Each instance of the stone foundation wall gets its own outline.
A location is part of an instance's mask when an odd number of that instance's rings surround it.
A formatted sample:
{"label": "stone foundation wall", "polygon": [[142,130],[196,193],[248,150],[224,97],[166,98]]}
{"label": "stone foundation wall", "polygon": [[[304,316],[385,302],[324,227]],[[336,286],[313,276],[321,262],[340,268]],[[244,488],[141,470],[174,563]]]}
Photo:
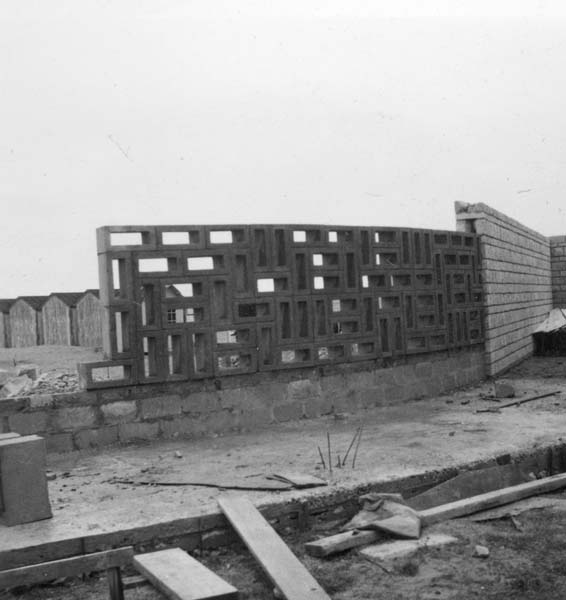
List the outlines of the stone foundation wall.
{"label": "stone foundation wall", "polygon": [[532,331],[545,319],[552,307],[551,264],[549,239],[484,204],[467,205],[456,203],[458,230],[478,233],[481,237],[480,245],[483,287],[484,291],[486,364],[488,375],[496,375],[533,353]]}
{"label": "stone foundation wall", "polygon": [[39,434],[46,437],[48,452],[63,452],[152,439],[194,438],[206,434],[245,431],[273,423],[320,416],[334,412],[350,412],[437,395],[480,381],[485,375],[482,346],[450,353],[415,356],[400,364],[377,368],[375,363],[368,365],[350,365],[332,370],[301,370],[279,375],[235,376],[229,379],[126,387],[103,390],[33,396],[3,400],[0,406],[0,432],[12,431],[22,434]]}

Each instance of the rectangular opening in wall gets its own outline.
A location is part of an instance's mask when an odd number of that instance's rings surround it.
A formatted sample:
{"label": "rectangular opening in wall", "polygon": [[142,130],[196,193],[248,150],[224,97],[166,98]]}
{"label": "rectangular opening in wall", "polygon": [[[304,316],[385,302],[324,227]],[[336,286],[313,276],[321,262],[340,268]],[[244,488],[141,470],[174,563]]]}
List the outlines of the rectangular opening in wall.
{"label": "rectangular opening in wall", "polygon": [[266,327],[261,329],[260,340],[261,340],[260,349],[260,356],[261,364],[265,365],[269,365],[273,364],[272,331],[270,327]]}
{"label": "rectangular opening in wall", "polygon": [[207,347],[206,335],[203,333],[195,333],[192,335],[193,355],[193,365],[195,373],[199,374],[206,373],[207,369],[206,367]]}
{"label": "rectangular opening in wall", "polygon": [[474,303],[481,303],[482,301],[482,293],[480,292],[474,292],[473,295],[472,299]]}
{"label": "rectangular opening in wall", "polygon": [[468,340],[468,324],[467,315],[464,311],[461,316],[462,321],[462,325],[463,339],[466,343]]}
{"label": "rectangular opening in wall", "polygon": [[466,294],[461,292],[454,294],[454,303],[459,304],[465,304],[466,302]]}
{"label": "rectangular opening in wall", "polygon": [[167,308],[167,324],[176,324],[184,322],[184,308]]}
{"label": "rectangular opening in wall", "polygon": [[233,244],[233,238],[232,231],[211,231],[209,234],[209,239],[211,244]]}
{"label": "rectangular opening in wall", "polygon": [[228,318],[229,310],[227,294],[227,282],[219,280],[214,282],[212,288],[212,303],[214,315],[217,319],[224,319]]}
{"label": "rectangular opening in wall", "polygon": [[299,363],[306,362],[310,361],[310,354],[311,354],[309,349],[294,349],[290,350],[281,350],[281,362],[286,364],[291,363]]}
{"label": "rectangular opening in wall", "polygon": [[129,368],[127,373],[126,371],[126,367],[122,366],[110,366],[106,367],[93,367],[90,372],[92,381],[95,382],[100,382],[124,380],[129,377]]}
{"label": "rectangular opening in wall", "polygon": [[425,274],[421,273],[416,275],[417,285],[420,286],[429,287],[433,285],[433,278],[432,274],[426,273]]}
{"label": "rectangular opening in wall", "polygon": [[455,315],[455,322],[456,338],[456,342],[461,342],[462,340],[462,326],[460,313],[456,312]]}
{"label": "rectangular opening in wall", "polygon": [[271,313],[270,308],[270,304],[266,302],[261,302],[257,303],[238,304],[238,318],[261,318],[270,316]]}
{"label": "rectangular opening in wall", "polygon": [[313,254],[312,259],[313,257],[313,265],[316,266],[323,266],[323,255],[321,254],[315,253],[317,254]]}
{"label": "rectangular opening in wall", "polygon": [[369,278],[367,275],[363,275],[362,278],[362,287],[364,288],[368,288],[369,286]]}
{"label": "rectangular opening in wall", "polygon": [[448,333],[448,340],[449,344],[453,344],[454,342],[454,327],[453,316],[451,312],[449,312],[448,315],[447,319]]}
{"label": "rectangular opening in wall", "polygon": [[204,309],[199,307],[198,308],[190,307],[185,308],[185,320],[187,323],[200,322],[204,320]]}
{"label": "rectangular opening in wall", "polygon": [[351,352],[352,356],[360,356],[373,354],[375,351],[375,346],[374,342],[365,342],[361,343],[352,343],[350,347]]}
{"label": "rectangular opening in wall", "polygon": [[378,307],[383,310],[395,310],[400,308],[400,296],[385,296],[378,298]]}
{"label": "rectangular opening in wall", "polygon": [[375,239],[375,243],[388,244],[397,243],[397,232],[393,231],[376,231],[374,239]]}
{"label": "rectangular opening in wall", "polygon": [[153,272],[167,272],[169,269],[168,261],[167,258],[147,258],[145,259],[138,259],[138,268],[140,273]]}
{"label": "rectangular opening in wall", "polygon": [[156,339],[153,337],[148,337],[144,336],[143,339],[144,368],[144,377],[153,377],[157,375],[156,344]]}
{"label": "rectangular opening in wall", "polygon": [[340,280],[338,276],[324,276],[323,279],[323,288],[326,289],[336,289],[340,287]]}
{"label": "rectangular opening in wall", "polygon": [[450,274],[447,274],[446,277],[446,285],[445,285],[447,301],[450,305],[452,302],[452,280]]}
{"label": "rectangular opening in wall", "polygon": [[337,243],[338,239],[338,236],[336,231],[329,231],[328,234],[328,242],[331,243]]}
{"label": "rectangular opening in wall", "polygon": [[395,345],[395,350],[399,352],[403,350],[403,343],[402,328],[401,321],[400,317],[395,317],[393,320],[394,335]]}
{"label": "rectangular opening in wall", "polygon": [[177,283],[173,284],[165,285],[165,298],[189,297],[193,297],[194,293],[194,287],[192,283]]}
{"label": "rectangular opening in wall", "polygon": [[262,267],[267,266],[267,246],[266,231],[263,229],[254,229],[254,242],[256,250],[256,262],[257,266]]}
{"label": "rectangular opening in wall", "polygon": [[295,256],[296,276],[297,280],[296,284],[298,290],[303,290],[307,288],[307,275],[306,264],[307,258],[304,253],[297,253]]}
{"label": "rectangular opening in wall", "polygon": [[118,353],[129,352],[130,348],[129,313],[119,311],[114,313],[115,317],[116,346],[116,348]]}
{"label": "rectangular opening in wall", "polygon": [[443,334],[437,334],[439,335],[434,335],[430,337],[430,345],[433,347],[441,347],[446,346],[446,336]]}
{"label": "rectangular opening in wall", "polygon": [[421,247],[421,242],[420,233],[418,232],[414,232],[413,239],[414,247],[415,263],[417,264],[421,264],[422,262]]}
{"label": "rectangular opening in wall", "polygon": [[338,241],[341,243],[345,244],[349,244],[353,242],[354,240],[354,232],[351,230],[340,230],[338,233]]}
{"label": "rectangular opening in wall", "polygon": [[435,254],[434,260],[435,264],[435,269],[436,279],[437,285],[441,286],[442,280],[442,275],[441,258],[439,254]]}
{"label": "rectangular opening in wall", "polygon": [[434,327],[436,324],[435,320],[435,316],[431,314],[419,314],[417,322],[417,328],[423,328]]}
{"label": "rectangular opening in wall", "polygon": [[126,259],[112,259],[112,278],[114,294],[115,297],[126,297],[127,293]]}
{"label": "rectangular opening in wall", "polygon": [[141,288],[141,308],[142,326],[155,325],[155,313],[154,290],[154,284],[144,284]]}
{"label": "rectangular opening in wall", "polygon": [[426,350],[426,337],[412,337],[407,340],[407,349],[413,351]]}
{"label": "rectangular opening in wall", "polygon": [[465,246],[470,247],[472,247],[474,243],[474,239],[473,237],[469,237],[465,236],[464,239]]}
{"label": "rectangular opening in wall", "polygon": [[418,308],[429,308],[434,307],[434,296],[431,294],[425,294],[427,295],[420,294],[422,295],[417,295],[417,299],[416,303]]}
{"label": "rectangular opening in wall", "polygon": [[424,237],[425,261],[426,264],[429,265],[432,263],[432,252],[430,234],[425,232]]}
{"label": "rectangular opening in wall", "polygon": [[471,328],[473,329],[470,329],[470,339],[471,341],[475,341],[479,339],[480,337],[480,333],[479,329],[475,328]]}
{"label": "rectangular opening in wall", "polygon": [[405,230],[402,234],[402,259],[404,264],[409,264],[411,261],[409,235]]}
{"label": "rectangular opening in wall", "polygon": [[459,259],[460,265],[469,265],[470,263],[470,255],[463,254],[459,256]]}
{"label": "rectangular opening in wall", "polygon": [[258,292],[263,293],[270,293],[275,291],[275,280],[272,278],[263,278],[257,280],[257,288]]}
{"label": "rectangular opening in wall", "polygon": [[142,232],[122,232],[120,233],[110,233],[110,242],[112,246],[142,245],[143,243]]}
{"label": "rectangular opening in wall", "polygon": [[279,302],[280,319],[280,323],[281,329],[280,333],[282,339],[287,339],[291,337],[291,309],[290,302],[286,301],[286,302]]}
{"label": "rectangular opening in wall", "polygon": [[309,316],[308,305],[306,301],[297,301],[296,306],[297,313],[296,315],[297,333],[297,337],[309,337]]}
{"label": "rectangular opening in wall", "polygon": [[405,313],[406,323],[408,328],[414,328],[414,322],[413,301],[412,296],[406,295],[404,299],[405,301]]}
{"label": "rectangular opening in wall", "polygon": [[454,273],[453,276],[453,285],[456,286],[463,286],[465,281],[464,276],[462,273]]}
{"label": "rectangular opening in wall", "polygon": [[251,340],[251,334],[249,329],[239,329],[235,330],[231,330],[221,331],[217,332],[217,344],[249,344]]}
{"label": "rectangular opening in wall", "polygon": [[363,301],[364,328],[367,333],[373,331],[374,324],[373,323],[373,305],[372,298],[364,298]]}
{"label": "rectangular opening in wall", "polygon": [[479,318],[479,311],[475,310],[471,311],[470,310],[469,317],[472,322],[473,321],[477,321]]}
{"label": "rectangular opening in wall", "polygon": [[217,359],[217,368],[222,371],[227,371],[239,369],[249,369],[252,361],[250,353],[231,353],[218,356]]}
{"label": "rectangular opening in wall", "polygon": [[351,321],[343,320],[341,321],[333,322],[333,333],[336,335],[350,335],[359,332],[359,325],[358,321],[350,320]]}
{"label": "rectangular opening in wall", "polygon": [[377,253],[375,259],[376,257],[376,265],[379,265],[387,267],[390,266],[396,266],[399,264],[398,257],[397,253]]}
{"label": "rectangular opening in wall", "polygon": [[162,231],[162,245],[190,245],[193,241],[189,232],[187,231]]}
{"label": "rectangular opening in wall", "polygon": [[285,230],[275,229],[275,234],[276,254],[277,266],[284,266],[287,264],[286,251]]}
{"label": "rectangular opening in wall", "polygon": [[346,253],[346,283],[348,288],[356,288],[357,277],[355,259],[355,255],[352,253]]}
{"label": "rectangular opening in wall", "polygon": [[341,301],[338,299],[334,299],[331,301],[332,311],[333,312],[339,312],[342,310],[341,305]]}
{"label": "rectangular opening in wall", "polygon": [[453,254],[445,254],[444,258],[445,260],[445,264],[448,265],[456,265],[457,263],[457,255]]}
{"label": "rectangular opening in wall", "polygon": [[392,287],[411,287],[411,275],[407,274],[401,274],[399,275],[391,275],[391,283]]}
{"label": "rectangular opening in wall", "polygon": [[317,351],[318,359],[322,361],[327,360],[339,360],[344,358],[345,354],[345,349],[343,345],[335,345],[331,346],[323,346],[318,348]]}
{"label": "rectangular opening in wall", "polygon": [[248,290],[248,267],[247,256],[238,254],[235,257],[234,273],[235,277],[235,287],[237,292],[243,292]]}
{"label": "rectangular opening in wall", "polygon": [[307,237],[306,235],[306,231],[300,230],[295,230],[297,231],[293,231],[293,241],[296,242],[301,243],[306,242]]}
{"label": "rectangular opening in wall", "polygon": [[[191,257],[187,259],[187,268],[194,271],[201,270],[214,270],[215,266],[214,258],[210,256],[204,256],[200,257]],[[221,256],[217,258],[221,260]]]}
{"label": "rectangular opening in wall", "polygon": [[437,245],[447,245],[448,241],[448,236],[445,234],[434,234],[434,243]]}
{"label": "rectangular opening in wall", "polygon": [[182,339],[180,335],[168,335],[167,338],[168,363],[169,375],[182,374]]}
{"label": "rectangular opening in wall", "polygon": [[316,300],[315,303],[316,329],[316,334],[319,336],[327,335],[328,327],[327,327],[326,304],[324,300]]}
{"label": "rectangular opening in wall", "polygon": [[379,322],[380,329],[381,347],[383,353],[390,353],[389,339],[388,324],[388,319],[380,319]]}
{"label": "rectangular opening in wall", "polygon": [[362,264],[368,265],[370,260],[370,236],[369,231],[365,230],[361,230],[361,254]]}
{"label": "rectangular opening in wall", "polygon": [[458,235],[452,235],[451,241],[453,246],[461,246],[463,241],[462,238],[462,236]]}
{"label": "rectangular opening in wall", "polygon": [[320,276],[318,276],[313,278],[313,285],[314,289],[324,289],[325,285],[324,284],[324,278]]}
{"label": "rectangular opening in wall", "polygon": [[439,326],[443,326],[445,321],[444,314],[443,296],[442,294],[438,294],[437,299],[438,297],[438,306]]}

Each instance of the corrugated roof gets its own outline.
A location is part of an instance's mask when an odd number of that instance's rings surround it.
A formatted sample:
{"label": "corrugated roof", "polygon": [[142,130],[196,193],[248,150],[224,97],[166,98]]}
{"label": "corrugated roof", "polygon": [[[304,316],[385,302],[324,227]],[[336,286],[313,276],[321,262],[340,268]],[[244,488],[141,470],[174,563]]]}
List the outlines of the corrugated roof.
{"label": "corrugated roof", "polygon": [[48,298],[48,296],[21,296],[16,299],[16,302],[20,300],[24,301],[35,310],[40,310]]}
{"label": "corrugated roof", "polygon": [[67,292],[63,292],[61,293],[54,293],[50,294],[49,298],[54,297],[58,298],[70,307],[74,307],[77,303],[80,298],[84,295],[84,292],[77,292],[73,293]]}

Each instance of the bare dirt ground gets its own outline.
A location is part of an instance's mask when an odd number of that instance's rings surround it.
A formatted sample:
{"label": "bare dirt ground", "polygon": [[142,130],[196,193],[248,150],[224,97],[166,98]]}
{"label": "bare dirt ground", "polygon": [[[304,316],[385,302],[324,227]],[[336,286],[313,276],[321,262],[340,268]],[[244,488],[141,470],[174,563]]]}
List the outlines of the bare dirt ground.
{"label": "bare dirt ground", "polygon": [[[40,542],[57,531],[80,535],[128,526],[218,510],[216,500],[221,491],[213,488],[159,488],[109,483],[111,477],[142,478],[152,474],[174,478],[187,476],[248,477],[283,468],[302,471],[328,478],[334,488],[397,478],[428,469],[443,468],[508,452],[527,451],[550,442],[559,442],[566,432],[566,358],[533,358],[504,376],[516,387],[519,398],[554,390],[560,394],[493,413],[476,413],[477,409],[503,404],[484,398],[494,390],[491,382],[438,398],[346,416],[339,420],[328,418],[281,424],[250,433],[109,449],[96,454],[51,455],[48,464],[57,477],[49,486],[55,517],[47,525],[40,523],[6,529],[0,537],[0,546],[12,548],[33,538]],[[305,555],[304,542],[337,532],[319,524],[307,532],[287,532],[283,537],[334,600],[375,599],[498,599],[551,600],[566,597],[566,567],[563,559],[566,548],[566,513],[546,509],[527,512],[518,518],[519,528],[508,519],[479,524],[466,519],[443,523],[429,530],[457,536],[459,543],[439,550],[426,550],[388,572],[363,558],[354,550],[327,561]],[[273,598],[272,587],[245,548],[233,547],[194,554],[203,562],[242,591],[242,599]],[[22,591],[0,594],[0,598],[84,600],[100,600],[107,597],[106,580],[97,576],[83,581],[78,579]],[[335,469],[331,479],[318,463],[316,448],[330,430],[335,449],[343,452],[360,423],[365,425],[357,469]],[[325,492],[322,488],[315,492],[249,493],[255,503]],[[126,591],[126,600],[156,600],[164,597],[147,585]],[[486,560],[472,557],[475,544],[485,544],[492,553]]]}

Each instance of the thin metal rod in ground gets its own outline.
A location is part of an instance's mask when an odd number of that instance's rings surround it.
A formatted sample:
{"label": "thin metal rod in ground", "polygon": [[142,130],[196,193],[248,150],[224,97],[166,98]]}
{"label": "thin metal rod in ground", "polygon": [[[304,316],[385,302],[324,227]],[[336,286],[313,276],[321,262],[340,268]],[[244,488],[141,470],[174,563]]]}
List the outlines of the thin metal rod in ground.
{"label": "thin metal rod in ground", "polygon": [[327,442],[328,452],[328,456],[329,470],[331,474],[332,472],[332,466],[331,453],[330,434],[328,430],[327,433]]}
{"label": "thin metal rod in ground", "polygon": [[362,427],[358,427],[356,430],[345,455],[342,462],[342,466],[345,466],[346,461],[352,447],[354,443],[355,442],[361,428]]}
{"label": "thin metal rod in ground", "polygon": [[354,469],[360,443],[362,435],[362,432],[363,426],[364,425],[360,426],[359,433],[353,458],[352,465],[352,469]]}
{"label": "thin metal rod in ground", "polygon": [[324,469],[326,469],[326,465],[325,462],[320,446],[317,446],[320,458]]}

